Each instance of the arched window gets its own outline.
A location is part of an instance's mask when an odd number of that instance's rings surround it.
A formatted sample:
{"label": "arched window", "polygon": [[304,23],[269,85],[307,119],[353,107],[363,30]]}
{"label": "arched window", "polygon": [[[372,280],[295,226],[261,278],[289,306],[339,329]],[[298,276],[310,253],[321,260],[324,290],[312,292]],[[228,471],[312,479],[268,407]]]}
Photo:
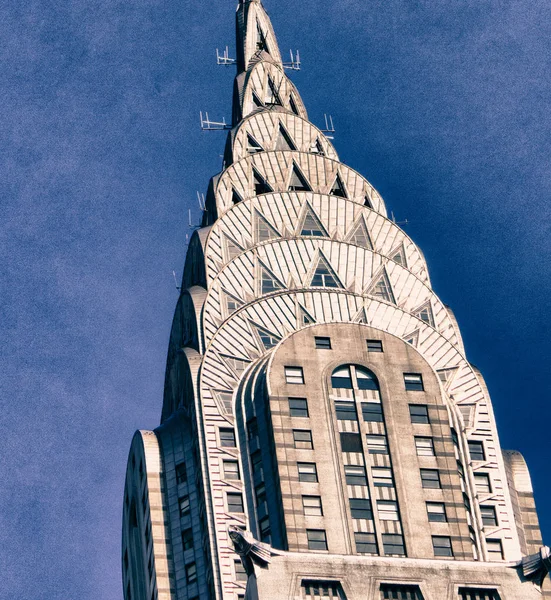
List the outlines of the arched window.
{"label": "arched window", "polygon": [[331,378],[331,386],[335,389],[379,390],[379,387],[376,376],[370,371],[364,367],[352,365],[346,365],[336,368],[333,372]]}

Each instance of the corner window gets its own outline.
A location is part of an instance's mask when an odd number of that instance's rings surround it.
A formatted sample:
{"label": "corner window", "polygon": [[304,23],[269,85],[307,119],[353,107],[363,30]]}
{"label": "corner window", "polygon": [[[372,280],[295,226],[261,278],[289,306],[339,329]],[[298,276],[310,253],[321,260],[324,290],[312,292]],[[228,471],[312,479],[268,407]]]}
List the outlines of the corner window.
{"label": "corner window", "polygon": [[421,374],[409,373],[404,373],[404,379],[405,389],[408,391],[424,391],[423,379]]}
{"label": "corner window", "polygon": [[289,384],[304,384],[304,380],[303,369],[300,367],[284,367],[286,383]]}
{"label": "corner window", "polygon": [[426,504],[429,522],[447,522],[447,517],[444,503],[436,502],[427,502]]}
{"label": "corner window", "polygon": [[318,482],[317,469],[315,463],[311,463],[299,462],[297,464],[299,479],[300,482],[311,482],[315,483]]}
{"label": "corner window", "polygon": [[441,483],[439,473],[439,471],[434,469],[422,469],[420,470],[422,485],[423,488],[432,489],[441,489]]}
{"label": "corner window", "polygon": [[313,550],[317,550],[326,551],[328,550],[326,534],[326,530],[311,529],[307,529],[307,533],[308,549]]}
{"label": "corner window", "polygon": [[435,456],[434,446],[433,439],[429,437],[415,437],[415,441],[416,451],[418,456]]}
{"label": "corner window", "polygon": [[331,339],[328,337],[315,337],[315,345],[316,349],[320,349],[331,350]]}
{"label": "corner window", "polygon": [[468,443],[469,451],[471,460],[476,461],[485,461],[485,455],[484,446],[482,441],[469,440]]}
{"label": "corner window", "polygon": [[308,430],[303,430],[295,429],[293,431],[294,447],[298,449],[313,449],[312,431]]}
{"label": "corner window", "polygon": [[370,352],[376,352],[381,353],[383,352],[383,348],[382,341],[380,340],[366,340],[367,346],[367,351]]}
{"label": "corner window", "polygon": [[430,422],[428,412],[428,405],[412,404],[408,406],[410,411],[411,422],[415,424],[429,424]]}
{"label": "corner window", "polygon": [[434,552],[435,557],[453,557],[453,553],[452,549],[451,538],[447,536],[432,536],[432,540]]}
{"label": "corner window", "polygon": [[289,404],[290,416],[295,417],[308,417],[309,415],[308,411],[307,398],[289,398]]}
{"label": "corner window", "polygon": [[320,496],[309,496],[303,495],[302,497],[304,516],[323,516],[322,504]]}
{"label": "corner window", "polygon": [[378,554],[378,550],[377,545],[376,538],[375,534],[371,533],[356,532],[354,535],[355,539],[356,549],[357,552],[363,554]]}

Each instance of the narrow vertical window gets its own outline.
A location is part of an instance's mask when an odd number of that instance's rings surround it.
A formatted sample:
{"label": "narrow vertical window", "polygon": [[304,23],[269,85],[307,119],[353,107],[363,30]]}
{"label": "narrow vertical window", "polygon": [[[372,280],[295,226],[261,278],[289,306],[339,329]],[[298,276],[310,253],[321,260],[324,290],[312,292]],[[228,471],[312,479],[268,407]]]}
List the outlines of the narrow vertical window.
{"label": "narrow vertical window", "polygon": [[502,541],[498,539],[487,539],[486,542],[489,560],[492,561],[500,561],[504,559]]}
{"label": "narrow vertical window", "polygon": [[475,487],[477,494],[481,495],[490,494],[492,490],[491,489],[490,479],[488,474],[484,473],[475,473],[474,476]]}
{"label": "narrow vertical window", "polygon": [[480,506],[480,509],[483,525],[489,527],[496,527],[498,524],[496,510],[494,506]]}
{"label": "narrow vertical window", "polygon": [[176,465],[176,479],[177,485],[187,482],[187,475],[186,466],[183,462]]}

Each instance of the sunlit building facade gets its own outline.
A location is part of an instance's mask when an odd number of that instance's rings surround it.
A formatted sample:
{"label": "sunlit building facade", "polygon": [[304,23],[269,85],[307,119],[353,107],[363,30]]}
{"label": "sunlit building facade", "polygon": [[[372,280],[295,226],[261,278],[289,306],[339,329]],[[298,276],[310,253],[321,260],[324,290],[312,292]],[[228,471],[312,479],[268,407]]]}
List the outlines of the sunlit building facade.
{"label": "sunlit building facade", "polygon": [[122,557],[124,600],[313,600],[319,597],[354,600],[535,600],[546,596],[541,587],[551,560],[541,538],[528,471],[520,453],[501,450],[489,395],[481,374],[468,361],[454,314],[433,292],[424,255],[398,225],[388,218],[382,198],[363,176],[341,162],[328,136],[311,123],[297,89],[287,77],[270,20],[259,0],[240,2],[237,11],[237,76],[234,84],[232,129],[228,133],[222,172],[210,179],[203,222],[190,241],[170,338],[161,425],[153,431],[137,431],[131,446],[125,489]]}

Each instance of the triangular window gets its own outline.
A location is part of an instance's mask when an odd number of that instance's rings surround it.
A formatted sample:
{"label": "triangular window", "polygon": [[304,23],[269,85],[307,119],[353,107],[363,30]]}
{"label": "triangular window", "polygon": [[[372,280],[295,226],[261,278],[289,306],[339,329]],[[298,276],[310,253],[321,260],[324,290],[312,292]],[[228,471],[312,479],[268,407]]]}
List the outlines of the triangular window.
{"label": "triangular window", "polygon": [[330,191],[330,194],[336,196],[346,198],[348,197],[343,183],[341,178],[338,173],[335,181]]}
{"label": "triangular window", "polygon": [[281,237],[279,233],[275,229],[259,212],[255,210],[255,237],[258,242],[261,242],[276,238]]}
{"label": "triangular window", "polygon": [[311,187],[294,162],[290,181],[289,186],[289,191],[311,191]]}
{"label": "triangular window", "polygon": [[252,95],[253,104],[258,107],[263,107],[263,104],[255,92],[253,90]]}
{"label": "triangular window", "polygon": [[232,314],[244,305],[243,301],[235,296],[232,295],[225,291],[226,301],[226,310],[228,316]]}
{"label": "triangular window", "polygon": [[368,324],[367,316],[365,310],[365,308],[362,308],[354,318],[353,321],[359,323]]}
{"label": "triangular window", "polygon": [[250,361],[228,356],[220,355],[224,361],[230,368],[233,371],[239,376],[243,373],[250,363]]}
{"label": "triangular window", "polygon": [[260,144],[249,134],[247,136],[247,149],[250,154],[253,154],[264,151],[264,150]]}
{"label": "triangular window", "polygon": [[347,239],[350,243],[369,249],[373,248],[367,228],[365,221],[362,218]]}
{"label": "triangular window", "polygon": [[278,136],[276,144],[275,150],[286,151],[296,151],[297,149],[295,145],[287,132],[281,124],[280,124]]}
{"label": "triangular window", "polygon": [[364,206],[369,207],[367,208],[373,209],[373,207],[370,198],[366,195],[365,194],[364,201]]}
{"label": "triangular window", "polygon": [[257,50],[263,50],[269,53],[268,47],[266,41],[266,37],[259,22],[257,20]]}
{"label": "triangular window", "polygon": [[395,304],[395,301],[388,277],[384,270],[383,273],[372,287],[368,293],[372,296],[376,297]]}
{"label": "triangular window", "polygon": [[416,330],[408,334],[403,337],[404,341],[405,341],[414,347],[417,347],[419,339],[419,332],[420,331]]}
{"label": "triangular window", "polygon": [[240,195],[235,189],[236,188],[232,188],[232,202],[233,204],[237,204],[242,201],[242,197]]}
{"label": "triangular window", "polygon": [[269,76],[268,78],[268,87],[266,97],[266,102],[264,102],[268,105],[281,105],[281,101],[277,90],[273,81]]}
{"label": "triangular window", "polygon": [[253,168],[254,186],[255,194],[258,195],[272,192],[273,190],[267,181],[257,170]]}
{"label": "triangular window", "polygon": [[295,115],[300,116],[299,113],[299,111],[295,101],[292,94],[291,96],[290,94],[289,101],[289,105],[291,110]]}
{"label": "triangular window", "polygon": [[307,236],[311,236],[326,237],[328,236],[327,232],[309,205],[307,203],[306,209],[301,228],[300,235]]}
{"label": "triangular window", "polygon": [[398,247],[392,254],[391,252],[391,259],[395,262],[405,267],[407,264],[405,258],[405,254],[403,246]]}
{"label": "triangular window", "polygon": [[330,266],[328,262],[322,257],[320,257],[315,271],[311,280],[310,285],[316,287],[337,288],[341,288],[343,287],[332,268]]}
{"label": "triangular window", "polygon": [[321,156],[325,156],[325,151],[324,153],[323,147],[319,139],[316,139],[315,143],[311,146],[310,151],[311,153],[316,154]]}
{"label": "triangular window", "polygon": [[425,304],[419,308],[412,312],[414,315],[426,323],[434,327],[435,324],[431,305],[430,301]]}
{"label": "triangular window", "polygon": [[262,294],[267,294],[279,290],[285,289],[282,283],[265,267],[261,267],[261,290]]}
{"label": "triangular window", "polygon": [[228,260],[231,260],[241,253],[244,249],[236,242],[230,238],[226,236],[226,248]]}
{"label": "triangular window", "polygon": [[313,324],[316,322],[314,318],[299,304],[298,307],[299,317],[299,321],[300,325],[304,326],[309,324]]}
{"label": "triangular window", "polygon": [[273,347],[278,344],[281,339],[280,337],[268,331],[268,330],[257,325],[254,325],[257,333],[265,349],[267,350]]}
{"label": "triangular window", "polygon": [[441,382],[446,384],[452,380],[457,370],[457,367],[451,367],[453,368],[442,369],[437,371],[438,374],[441,381]]}

